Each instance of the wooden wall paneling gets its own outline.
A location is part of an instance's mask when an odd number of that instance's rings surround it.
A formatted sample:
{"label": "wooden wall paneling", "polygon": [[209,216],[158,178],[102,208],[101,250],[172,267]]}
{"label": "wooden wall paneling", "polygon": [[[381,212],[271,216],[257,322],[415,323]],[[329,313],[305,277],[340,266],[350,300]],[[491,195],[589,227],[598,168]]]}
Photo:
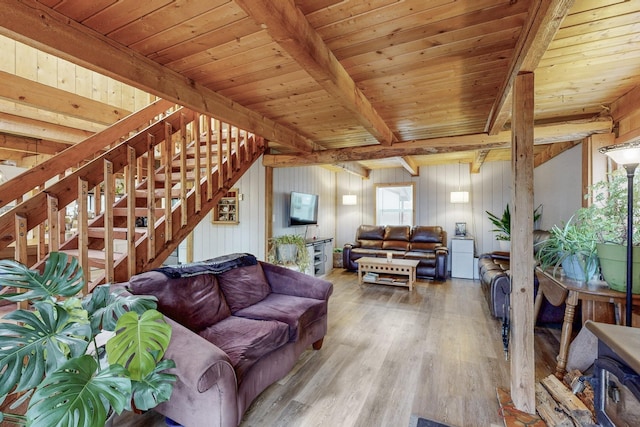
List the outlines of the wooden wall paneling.
{"label": "wooden wall paneling", "polygon": [[513,89],[512,133],[512,171],[513,175],[511,235],[511,273],[512,289],[510,301],[511,309],[510,353],[511,367],[511,396],[516,409],[534,415],[536,410],[535,391],[535,367],[533,330],[535,325],[533,309],[533,290],[534,269],[533,260],[533,144],[534,73],[523,73],[516,77]]}
{"label": "wooden wall paneling", "polygon": [[0,52],[3,52],[3,59],[0,63],[0,71],[8,72],[12,73],[16,71],[16,42],[4,36],[0,36]]}
{"label": "wooden wall paneling", "polygon": [[34,81],[38,81],[38,51],[26,45],[16,41],[15,46],[15,62],[16,60],[15,68],[16,74],[22,77],[30,79]]}

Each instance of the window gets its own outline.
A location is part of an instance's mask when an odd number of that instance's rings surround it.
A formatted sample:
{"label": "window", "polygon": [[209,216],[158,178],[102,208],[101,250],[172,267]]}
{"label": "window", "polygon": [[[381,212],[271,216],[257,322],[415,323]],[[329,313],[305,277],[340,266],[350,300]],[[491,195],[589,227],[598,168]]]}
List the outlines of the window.
{"label": "window", "polygon": [[375,216],[377,225],[407,225],[412,226],[414,223],[414,204],[415,186],[412,182],[407,184],[376,184],[376,198],[375,202],[376,206],[376,214]]}

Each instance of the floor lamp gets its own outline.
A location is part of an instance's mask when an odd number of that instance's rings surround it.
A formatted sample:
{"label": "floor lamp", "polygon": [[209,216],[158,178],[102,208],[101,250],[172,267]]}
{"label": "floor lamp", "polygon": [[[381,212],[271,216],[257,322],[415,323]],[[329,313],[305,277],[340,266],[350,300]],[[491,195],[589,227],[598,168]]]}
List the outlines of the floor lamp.
{"label": "floor lamp", "polygon": [[627,219],[627,242],[626,265],[626,301],[625,322],[626,326],[632,326],[632,314],[633,262],[633,180],[636,168],[640,162],[640,141],[601,147],[599,151],[608,156],[619,165],[621,165],[626,169],[628,182]]}

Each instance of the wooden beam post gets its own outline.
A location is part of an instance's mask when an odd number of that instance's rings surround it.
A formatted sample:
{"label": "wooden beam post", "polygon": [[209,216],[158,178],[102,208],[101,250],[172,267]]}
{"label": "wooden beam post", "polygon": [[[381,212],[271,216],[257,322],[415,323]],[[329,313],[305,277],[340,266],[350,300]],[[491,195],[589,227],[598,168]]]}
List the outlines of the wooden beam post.
{"label": "wooden beam post", "polygon": [[[609,133],[607,134],[595,134],[588,137],[583,141],[582,150],[582,185],[583,195],[587,194],[590,186],[597,182],[605,179],[608,171],[608,165],[607,156],[599,152],[599,148],[610,145],[615,144],[615,133]],[[584,198],[582,200],[582,206],[587,208],[592,202],[592,200]]]}
{"label": "wooden beam post", "polygon": [[517,409],[535,415],[535,371],[534,348],[534,270],[533,247],[533,141],[534,76],[532,72],[517,75],[514,87],[512,121],[512,174],[513,178],[511,240],[511,358],[511,397]]}

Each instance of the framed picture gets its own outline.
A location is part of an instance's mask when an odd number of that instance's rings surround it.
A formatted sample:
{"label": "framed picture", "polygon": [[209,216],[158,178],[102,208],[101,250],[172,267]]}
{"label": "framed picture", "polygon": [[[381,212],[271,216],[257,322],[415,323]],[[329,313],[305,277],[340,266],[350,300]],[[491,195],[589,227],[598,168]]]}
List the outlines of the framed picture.
{"label": "framed picture", "polygon": [[455,236],[466,236],[466,223],[464,222],[459,222],[455,223]]}

